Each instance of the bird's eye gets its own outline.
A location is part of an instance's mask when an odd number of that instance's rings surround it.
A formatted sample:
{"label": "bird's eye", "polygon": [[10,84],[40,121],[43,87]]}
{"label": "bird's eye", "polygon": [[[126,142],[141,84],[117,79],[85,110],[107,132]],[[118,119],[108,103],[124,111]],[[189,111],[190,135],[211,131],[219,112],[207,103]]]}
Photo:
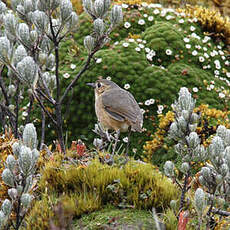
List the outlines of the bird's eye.
{"label": "bird's eye", "polygon": [[99,88],[101,87],[101,83],[99,81],[97,84],[98,89]]}

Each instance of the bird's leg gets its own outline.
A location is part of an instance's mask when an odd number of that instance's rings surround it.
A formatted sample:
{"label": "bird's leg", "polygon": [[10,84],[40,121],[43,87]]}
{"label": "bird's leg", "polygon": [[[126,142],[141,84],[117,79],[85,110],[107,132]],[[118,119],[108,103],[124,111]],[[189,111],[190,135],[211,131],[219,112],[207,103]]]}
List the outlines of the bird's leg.
{"label": "bird's leg", "polygon": [[120,131],[119,128],[116,132],[116,137],[114,146],[113,150],[112,155],[114,155],[116,148],[119,136],[120,136]]}
{"label": "bird's leg", "polygon": [[126,157],[128,157],[129,146],[130,140],[131,130],[131,126],[129,126],[128,131],[128,141],[126,147]]}

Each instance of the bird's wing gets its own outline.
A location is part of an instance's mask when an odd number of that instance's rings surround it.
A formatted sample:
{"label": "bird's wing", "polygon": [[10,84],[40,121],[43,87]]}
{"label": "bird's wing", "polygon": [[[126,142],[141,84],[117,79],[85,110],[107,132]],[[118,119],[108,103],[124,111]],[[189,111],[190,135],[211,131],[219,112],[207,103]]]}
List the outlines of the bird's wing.
{"label": "bird's wing", "polygon": [[105,109],[112,118],[119,121],[123,121],[126,119],[133,123],[137,121],[138,116],[140,113],[140,109],[137,103],[131,93],[120,88],[116,89],[112,89],[102,94],[102,102]]}

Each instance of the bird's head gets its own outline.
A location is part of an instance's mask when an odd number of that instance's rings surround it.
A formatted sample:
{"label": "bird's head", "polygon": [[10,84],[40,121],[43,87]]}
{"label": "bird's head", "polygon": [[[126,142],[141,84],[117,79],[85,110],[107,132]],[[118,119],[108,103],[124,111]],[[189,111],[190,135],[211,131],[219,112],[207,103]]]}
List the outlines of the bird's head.
{"label": "bird's head", "polygon": [[100,95],[105,92],[111,89],[111,88],[118,87],[120,87],[117,84],[111,81],[105,79],[102,79],[98,80],[94,83],[88,83],[86,84],[94,88],[96,94],[99,95]]}

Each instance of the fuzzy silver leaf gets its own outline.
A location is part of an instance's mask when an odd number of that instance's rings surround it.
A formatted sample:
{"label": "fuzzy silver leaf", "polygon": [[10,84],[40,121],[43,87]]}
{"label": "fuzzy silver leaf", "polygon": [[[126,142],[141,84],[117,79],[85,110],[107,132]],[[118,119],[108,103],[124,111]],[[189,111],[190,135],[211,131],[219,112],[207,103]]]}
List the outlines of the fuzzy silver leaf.
{"label": "fuzzy silver leaf", "polygon": [[15,66],[21,61],[23,61],[21,60],[27,56],[27,52],[23,45],[19,45],[16,49],[13,56],[13,62]]}
{"label": "fuzzy silver leaf", "polygon": [[23,194],[22,194],[21,198],[21,202],[24,207],[27,208],[28,208],[32,200],[32,196],[30,194],[26,193],[25,193]]}
{"label": "fuzzy silver leaf", "polygon": [[114,7],[112,8],[110,17],[111,23],[113,26],[121,23],[123,20],[122,7],[117,5],[114,5],[116,6],[112,6]]}
{"label": "fuzzy silver leaf", "polygon": [[89,35],[85,37],[84,41],[84,45],[86,49],[87,49],[89,53],[91,53],[95,47],[95,39],[91,36]]}
{"label": "fuzzy silver leaf", "polygon": [[14,178],[12,172],[7,168],[5,169],[4,169],[2,174],[2,178],[5,184],[6,184],[12,187],[14,186]]}
{"label": "fuzzy silver leaf", "polygon": [[30,124],[26,124],[26,125],[23,132],[23,143],[28,147],[32,149],[38,148],[37,147],[38,142],[37,138],[37,134],[35,126],[34,127],[33,123],[28,123]]}
{"label": "fuzzy silver leaf", "polygon": [[10,201],[11,200],[5,199],[3,203],[2,204],[1,209],[3,212],[5,216],[9,216],[11,212],[12,208],[12,205]]}

